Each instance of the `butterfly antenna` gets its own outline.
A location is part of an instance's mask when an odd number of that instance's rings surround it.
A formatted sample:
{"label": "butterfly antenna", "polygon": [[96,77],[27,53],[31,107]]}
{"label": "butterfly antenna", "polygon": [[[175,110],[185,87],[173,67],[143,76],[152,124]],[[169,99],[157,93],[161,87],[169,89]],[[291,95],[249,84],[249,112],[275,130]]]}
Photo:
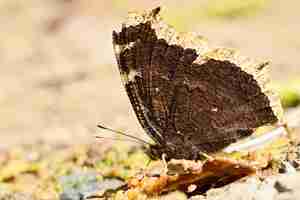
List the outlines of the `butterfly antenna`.
{"label": "butterfly antenna", "polygon": [[[127,134],[123,132],[115,130],[112,129],[99,124],[98,123],[97,127],[102,129],[107,130],[114,133],[124,136],[128,137],[129,138],[134,139],[132,140],[127,139],[127,141],[131,141],[140,142],[147,145],[151,145],[150,143],[143,140],[139,138],[129,134]],[[97,138],[101,138],[103,139],[107,137],[97,136],[95,137]],[[112,138],[106,138],[109,139],[114,139]],[[121,138],[120,140],[122,140]]]}
{"label": "butterfly antenna", "polygon": [[95,138],[98,139],[104,139],[118,141],[123,141],[134,142],[140,144],[140,141],[130,139],[122,138],[116,138],[106,137],[95,135]]}

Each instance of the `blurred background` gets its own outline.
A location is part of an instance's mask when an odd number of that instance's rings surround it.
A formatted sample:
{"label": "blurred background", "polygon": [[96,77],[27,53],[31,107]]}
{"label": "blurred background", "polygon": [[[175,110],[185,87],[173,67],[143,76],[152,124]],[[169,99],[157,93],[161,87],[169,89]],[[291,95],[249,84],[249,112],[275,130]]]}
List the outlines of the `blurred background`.
{"label": "blurred background", "polygon": [[109,1],[97,0],[0,0],[0,142],[0,149],[22,143],[33,143],[39,141],[73,143],[91,142],[95,140],[94,134],[110,135],[95,127],[99,122],[113,128],[135,134],[139,134],[146,138],[135,117],[120,80],[119,73],[112,48],[111,31],[119,28],[128,11],[150,9],[159,5],[165,6],[162,14],[166,21],[180,31],[195,31],[208,38],[210,43],[220,46],[238,48],[244,55],[272,62],[272,78],[279,83],[299,78],[300,72],[300,38],[299,13],[300,1],[294,0],[188,0],[183,1],[167,0],[162,1],[148,0],[113,0]]}

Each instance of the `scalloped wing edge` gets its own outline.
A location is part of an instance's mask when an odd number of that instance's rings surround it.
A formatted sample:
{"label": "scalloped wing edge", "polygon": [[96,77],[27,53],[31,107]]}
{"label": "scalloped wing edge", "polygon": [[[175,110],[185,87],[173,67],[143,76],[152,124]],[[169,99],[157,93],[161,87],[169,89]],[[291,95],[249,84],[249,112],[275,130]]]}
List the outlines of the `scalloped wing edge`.
{"label": "scalloped wing edge", "polygon": [[[149,11],[145,11],[141,13],[137,12],[130,12],[125,23],[122,24],[122,27],[126,27],[133,26],[143,23],[150,22],[152,27],[155,31],[158,39],[163,39],[167,41],[169,45],[175,44],[180,45],[184,48],[190,48],[195,49],[199,56],[194,62],[200,65],[210,59],[214,59],[222,61],[228,61],[240,66],[243,71],[253,76],[261,88],[263,93],[268,97],[270,102],[270,106],[275,115],[278,119],[279,123],[283,123],[283,109],[280,100],[279,96],[276,91],[272,88],[269,74],[270,68],[270,62],[261,62],[242,55],[236,50],[232,49],[216,47],[210,47],[206,38],[196,33],[192,32],[180,33],[176,31],[173,27],[165,23],[162,19],[160,15],[161,7],[158,7]],[[130,44],[122,47],[114,44],[114,48],[116,56],[124,49],[129,47]],[[129,77],[127,74],[126,78],[123,74],[122,77],[123,81],[127,82]]]}

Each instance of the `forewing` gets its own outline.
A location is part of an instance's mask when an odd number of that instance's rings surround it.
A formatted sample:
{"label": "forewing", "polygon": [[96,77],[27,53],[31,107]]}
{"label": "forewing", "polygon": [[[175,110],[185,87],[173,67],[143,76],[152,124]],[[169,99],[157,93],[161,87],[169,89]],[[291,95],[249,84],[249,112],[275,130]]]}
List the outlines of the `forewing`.
{"label": "forewing", "polygon": [[[266,66],[253,64],[247,59],[237,57],[235,53],[220,49],[209,49],[200,37],[190,34],[179,35],[170,27],[162,22],[158,15],[159,10],[155,9],[150,12],[141,14],[131,14],[119,33],[113,32],[113,44],[123,82],[138,119],[145,130],[157,143],[175,147],[174,154],[180,155],[174,157],[191,157],[192,151],[215,152],[236,141],[241,138],[251,135],[254,129],[262,125],[278,121],[280,109],[278,101],[273,93],[267,86],[268,81],[265,77]],[[186,153],[182,151],[182,147],[188,147]]]}

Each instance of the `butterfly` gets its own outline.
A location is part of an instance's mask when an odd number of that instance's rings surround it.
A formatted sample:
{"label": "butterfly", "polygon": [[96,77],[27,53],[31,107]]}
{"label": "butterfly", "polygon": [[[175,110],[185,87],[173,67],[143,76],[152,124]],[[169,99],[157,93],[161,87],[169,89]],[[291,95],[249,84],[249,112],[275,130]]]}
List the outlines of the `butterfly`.
{"label": "butterfly", "polygon": [[210,48],[202,37],[192,33],[177,33],[175,29],[163,22],[160,16],[160,6],[150,11],[142,13],[131,13],[120,31],[113,31],[113,46],[120,74],[126,91],[139,122],[145,131],[155,143],[149,147],[149,154],[155,158],[160,158],[163,154],[168,159],[200,159],[202,153],[213,154],[244,138],[251,136],[257,128],[264,125],[277,123],[280,119],[281,108],[278,96],[269,86],[268,63],[258,63],[240,55],[233,50],[218,48]]}

